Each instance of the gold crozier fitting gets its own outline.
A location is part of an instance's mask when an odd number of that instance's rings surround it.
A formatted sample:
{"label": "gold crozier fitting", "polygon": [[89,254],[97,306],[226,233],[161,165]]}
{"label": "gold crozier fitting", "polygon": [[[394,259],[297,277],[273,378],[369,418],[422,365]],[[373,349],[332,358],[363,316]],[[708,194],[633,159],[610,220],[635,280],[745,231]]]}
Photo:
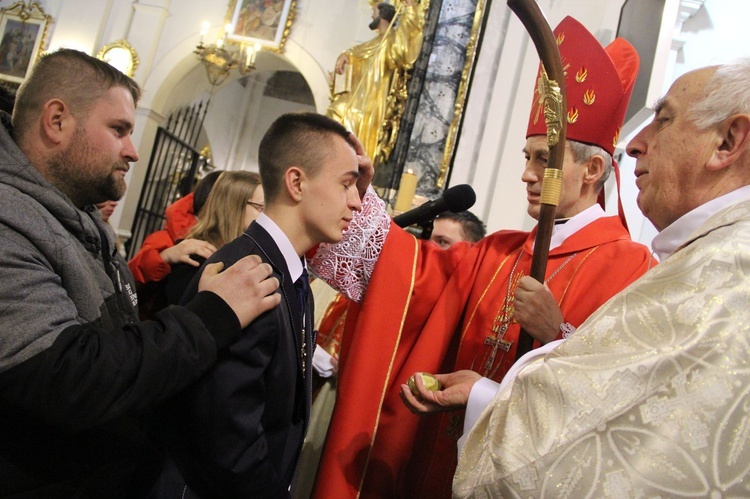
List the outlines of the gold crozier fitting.
{"label": "gold crozier fitting", "polygon": [[552,147],[558,144],[560,131],[562,127],[562,98],[559,86],[555,80],[550,80],[547,75],[545,68],[542,66],[541,74],[539,78],[538,86],[540,91],[540,96],[544,103],[544,113],[546,125],[548,146]]}
{"label": "gold crozier fitting", "polygon": [[544,177],[542,185],[542,189],[540,195],[540,203],[542,204],[558,206],[561,193],[563,173],[561,169],[557,169],[548,167],[545,168]]}

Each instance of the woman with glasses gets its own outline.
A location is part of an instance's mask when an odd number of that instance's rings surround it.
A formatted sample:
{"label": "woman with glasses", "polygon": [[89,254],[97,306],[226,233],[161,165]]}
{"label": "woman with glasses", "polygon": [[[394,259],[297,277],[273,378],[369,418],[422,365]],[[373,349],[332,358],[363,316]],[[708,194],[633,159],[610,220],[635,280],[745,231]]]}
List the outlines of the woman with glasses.
{"label": "woman with glasses", "polygon": [[[260,175],[254,172],[242,171],[225,171],[220,176],[212,190],[196,224],[185,237],[206,241],[218,248],[240,236],[243,232],[264,210],[264,195]],[[165,283],[165,290],[168,304],[177,304],[187,286],[206,260],[198,255],[191,255],[191,259],[199,262],[196,266],[186,263],[175,264]]]}

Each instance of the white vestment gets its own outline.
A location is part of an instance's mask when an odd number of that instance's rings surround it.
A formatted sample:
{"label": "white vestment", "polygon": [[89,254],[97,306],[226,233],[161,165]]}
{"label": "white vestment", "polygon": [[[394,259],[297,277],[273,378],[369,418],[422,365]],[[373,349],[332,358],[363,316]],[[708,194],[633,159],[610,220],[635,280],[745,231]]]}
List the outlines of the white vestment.
{"label": "white vestment", "polygon": [[750,286],[750,201],[745,200],[717,213],[695,230],[679,250],[601,307],[567,340],[545,356],[529,364],[507,388],[500,391],[472,429],[460,456],[453,487],[455,497],[687,497],[750,496]]}

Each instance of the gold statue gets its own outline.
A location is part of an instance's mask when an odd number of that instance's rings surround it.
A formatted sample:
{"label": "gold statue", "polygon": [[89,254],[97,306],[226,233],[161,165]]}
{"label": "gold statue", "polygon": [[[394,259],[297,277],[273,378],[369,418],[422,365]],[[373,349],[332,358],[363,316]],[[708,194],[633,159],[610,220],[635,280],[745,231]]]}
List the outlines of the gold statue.
{"label": "gold statue", "polygon": [[370,29],[378,31],[378,35],[373,39],[344,51],[337,59],[331,86],[331,103],[326,114],[343,124],[360,139],[368,156],[372,158],[375,164],[385,161],[392,151],[407,95],[406,83],[409,76],[408,72],[418,57],[421,48],[425,14],[429,1],[424,0],[417,6],[413,0],[396,0],[394,5],[382,1],[374,6]]}

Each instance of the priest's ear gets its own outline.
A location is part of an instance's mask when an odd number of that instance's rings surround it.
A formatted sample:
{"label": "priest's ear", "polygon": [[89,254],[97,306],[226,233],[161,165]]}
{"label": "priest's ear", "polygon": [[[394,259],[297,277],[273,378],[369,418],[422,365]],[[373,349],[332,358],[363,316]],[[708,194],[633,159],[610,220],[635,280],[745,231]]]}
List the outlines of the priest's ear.
{"label": "priest's ear", "polygon": [[715,142],[717,146],[706,164],[706,168],[710,171],[716,171],[733,164],[737,162],[743,154],[747,154],[750,147],[750,115],[744,114],[738,114],[730,117],[717,125]]}
{"label": "priest's ear", "polygon": [[601,155],[595,154],[586,161],[585,170],[583,177],[584,184],[597,185],[605,172],[605,160]]}

